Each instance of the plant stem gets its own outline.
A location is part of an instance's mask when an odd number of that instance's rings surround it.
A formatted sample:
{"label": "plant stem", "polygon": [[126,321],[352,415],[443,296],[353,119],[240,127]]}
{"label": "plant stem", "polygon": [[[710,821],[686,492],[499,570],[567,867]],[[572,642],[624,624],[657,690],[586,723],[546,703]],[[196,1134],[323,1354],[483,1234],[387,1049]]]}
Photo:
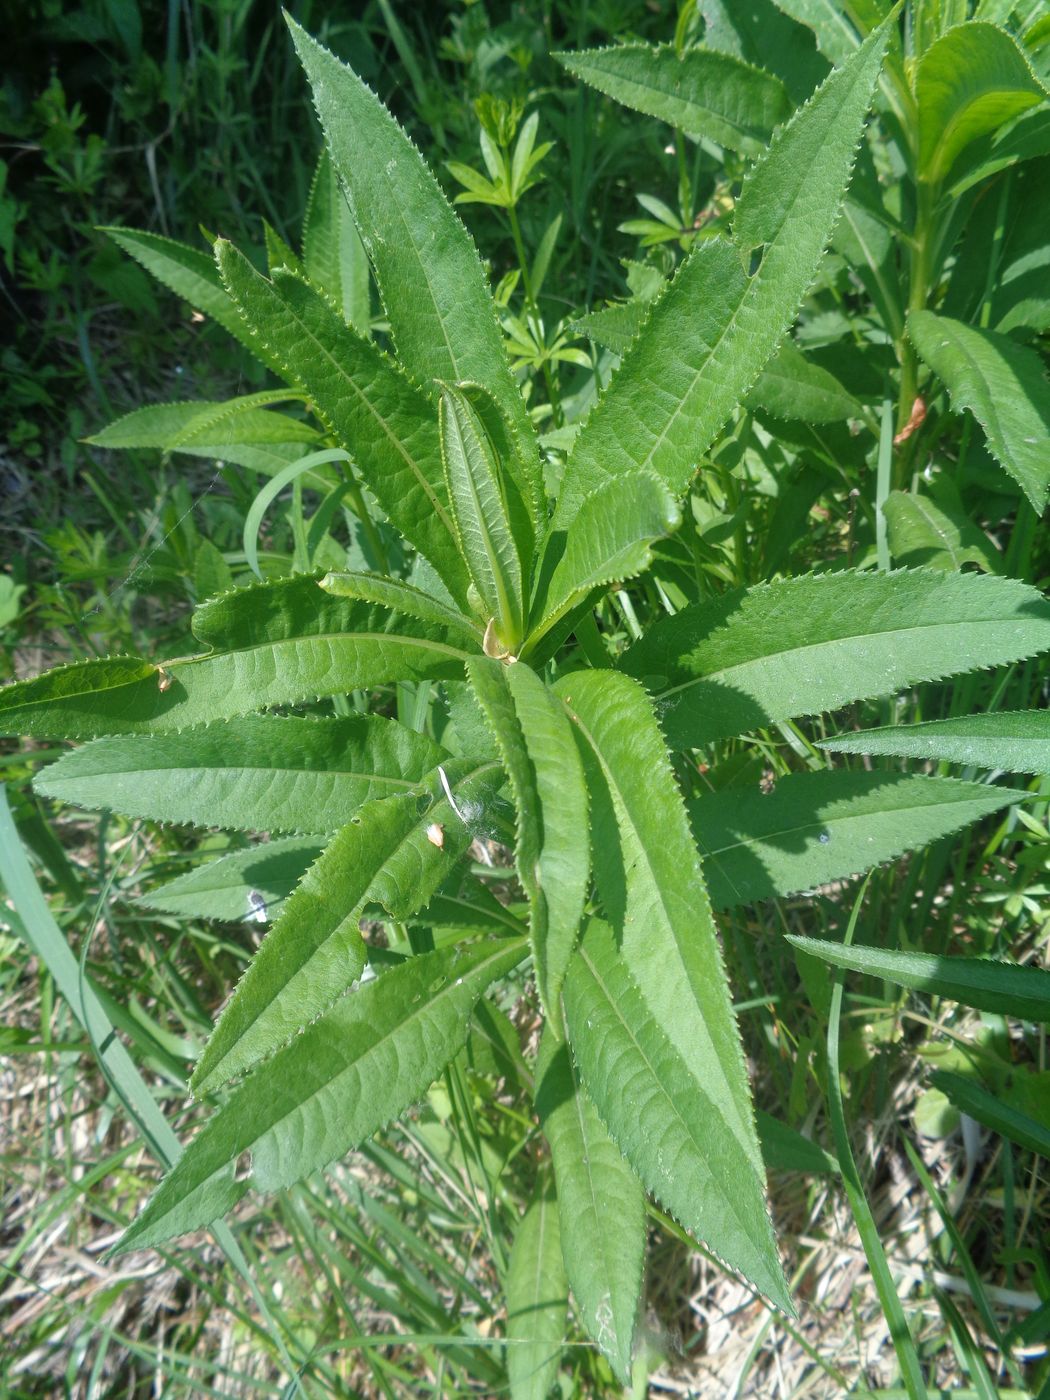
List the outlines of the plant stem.
{"label": "plant stem", "polygon": [[[528,263],[515,206],[509,203],[506,207],[517,257],[520,267],[527,310],[538,331],[541,323],[538,306],[534,295]],[[559,396],[548,360],[544,357],[541,361],[541,368],[551,407],[555,426],[562,426],[564,420]]]}

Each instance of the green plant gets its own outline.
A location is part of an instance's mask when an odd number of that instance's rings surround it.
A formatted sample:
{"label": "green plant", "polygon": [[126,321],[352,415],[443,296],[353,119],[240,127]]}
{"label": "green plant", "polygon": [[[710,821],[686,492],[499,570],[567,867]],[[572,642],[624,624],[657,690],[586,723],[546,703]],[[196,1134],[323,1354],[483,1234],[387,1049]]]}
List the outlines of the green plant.
{"label": "green plant", "polygon": [[[1050,648],[1050,606],[1021,581],[927,569],[806,575],[688,601],[614,656],[593,615],[604,593],[669,558],[692,475],[776,351],[816,273],[850,181],[856,150],[895,24],[895,13],[849,54],[757,157],[719,234],[695,242],[672,282],[645,308],[619,367],[561,463],[542,459],[471,241],[403,132],[347,67],[293,28],[330,148],[314,187],[302,259],[271,233],[268,278],[221,238],[214,261],[155,236],[115,230],[116,241],[254,350],[289,387],[233,401],[141,410],[97,438],[105,446],[158,441],[182,450],[269,451],[294,487],[295,565],[302,571],[220,594],[194,613],[197,657],[97,659],[54,671],[0,693],[5,732],[89,740],[39,776],[39,792],[135,816],[278,834],[212,875],[231,907],[277,917],[197,1064],[192,1087],[209,1098],[242,1074],[125,1235],[121,1248],[156,1244],[217,1220],[250,1192],[289,1186],[365,1141],[412,1105],[464,1048],[487,992],[531,962],[545,1019],[533,1100],[552,1160],[532,1171],[532,1198],[502,1269],[508,1295],[508,1369],[516,1395],[543,1395],[559,1363],[570,1287],[583,1325],[622,1382],[630,1378],[645,1245],[645,1191],[778,1306],[791,1308],[765,1207],[763,1151],[791,1133],[774,1123],[760,1142],[711,911],[840,879],[1021,801],[1020,789],[937,776],[834,770],[785,777],[772,796],[701,788],[695,768],[670,756],[968,670],[1011,663]],[[1008,722],[980,715],[960,735],[927,729],[922,752],[954,757],[951,741],[988,742],[985,763],[1026,767],[1009,743],[1045,734],[1038,715]],[[499,902],[464,858],[479,838],[513,846],[518,885]],[[347,500],[373,570],[343,570],[327,528]],[[375,343],[362,247],[381,294],[396,359]],[[320,428],[272,409],[287,401],[308,404]],[[366,914],[385,923],[387,948],[361,937]],[[308,526],[300,504],[307,479],[323,500]]]}

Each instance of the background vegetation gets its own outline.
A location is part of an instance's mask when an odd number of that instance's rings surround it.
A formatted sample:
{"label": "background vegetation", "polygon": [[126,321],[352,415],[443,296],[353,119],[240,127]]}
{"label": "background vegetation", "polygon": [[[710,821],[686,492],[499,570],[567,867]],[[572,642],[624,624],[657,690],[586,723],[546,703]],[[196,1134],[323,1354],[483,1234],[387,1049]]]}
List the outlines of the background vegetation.
{"label": "background vegetation", "polygon": [[[524,987],[504,1008],[517,1037],[435,1085],[421,1111],[326,1175],[239,1213],[228,1246],[203,1235],[177,1250],[100,1261],[156,1177],[123,1082],[102,1073],[105,1029],[82,1029],[59,987],[62,939],[181,1136],[186,1077],[221,1003],[256,945],[254,924],[150,912],[134,898],[241,839],[77,813],[34,796],[29,779],[54,749],[7,743],[0,758],[15,828],[4,827],[8,908],[0,943],[3,1014],[0,1384],[11,1396],[294,1393],[297,1377],[308,1395],[495,1394],[505,1386],[495,1270],[527,1192],[538,1146],[512,1087],[537,1032],[535,993]],[[31,0],[10,27],[0,111],[0,255],[6,308],[1,387],[4,565],[0,578],[0,679],[22,678],[63,660],[123,651],[168,658],[187,650],[189,606],[248,574],[242,532],[260,483],[251,469],[208,457],[143,450],[118,457],[82,439],[127,410],[188,397],[220,400],[267,383],[255,362],[130,261],[100,229],[118,223],[200,243],[200,227],[262,251],[263,227],[295,246],[321,140],[279,11],[257,4],[101,0],[81,7]],[[616,354],[617,323],[580,319],[654,294],[689,245],[727,215],[746,160],[631,112],[574,79],[550,55],[635,37],[659,42],[717,31],[723,7],[607,3],[409,6],[378,0],[359,7],[295,4],[290,11],[374,86],[414,137],[450,194],[483,196],[462,206],[504,310],[504,330],[555,462]],[[955,1393],[1050,1395],[1045,1145],[984,1130],[929,1082],[930,1067],[952,1070],[1050,1130],[1050,1087],[1043,1030],[880,980],[849,979],[837,1055],[862,1182],[929,1376]],[[895,354],[893,316],[874,269],[838,238],[795,335],[813,365],[830,367],[851,399],[849,414],[814,424],[752,404],[725,435],[687,503],[686,565],[711,594],[786,572],[872,563],[887,547],[896,562],[1011,574],[1046,588],[1048,546],[1019,490],[935,389],[912,422],[922,367]],[[837,1175],[813,1164],[772,1174],[770,1191],[800,1318],[777,1317],[654,1211],[638,1394],[900,1394],[897,1360],[849,1204]],[[1044,964],[1050,934],[1046,779],[1031,780],[1029,803],[877,871],[868,887],[856,941],[884,947],[988,953]],[[759,1105],[827,1147],[829,975],[814,958],[788,952],[782,933],[842,934],[856,891],[845,886],[732,911],[720,923]],[[1039,273],[1048,170],[1045,156],[982,185],[921,300],[995,328],[1019,299],[1001,288]],[[1045,670],[1029,662],[863,708],[858,723],[1046,707]],[[719,781],[752,788],[822,764],[820,722],[722,746]],[[807,30],[754,2],[753,59],[784,65],[803,99],[828,68]],[[604,602],[601,634],[616,648],[687,596],[673,591],[684,562],[672,552],[661,575]],[[478,139],[507,154],[533,112],[545,152],[531,188],[491,186]],[[301,492],[267,513],[261,552],[269,573],[290,571],[302,539]],[[582,1342],[569,1353],[559,1383],[565,1396],[615,1393],[608,1366]],[[903,228],[917,216],[914,191],[876,138],[871,166]],[[900,438],[893,481],[878,473],[885,403]],[[1020,36],[1038,30],[1038,7],[999,5],[994,17]],[[340,547],[367,561],[369,542],[350,513],[340,524]],[[907,302],[917,275],[900,239],[888,255]],[[1045,341],[1045,309],[1016,321],[1031,348]],[[29,956],[25,926],[55,958]],[[478,847],[500,877],[506,851]]]}

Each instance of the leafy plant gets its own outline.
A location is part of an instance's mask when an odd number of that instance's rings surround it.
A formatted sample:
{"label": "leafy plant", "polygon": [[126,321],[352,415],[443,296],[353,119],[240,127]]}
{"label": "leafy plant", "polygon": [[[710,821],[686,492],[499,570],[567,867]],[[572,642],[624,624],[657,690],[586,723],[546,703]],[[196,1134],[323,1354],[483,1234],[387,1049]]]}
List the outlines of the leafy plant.
{"label": "leafy plant", "polygon": [[[841,879],[1021,801],[1023,792],[987,781],[831,769],[787,778],[766,798],[714,782],[706,794],[675,754],[971,670],[1016,662],[1050,648],[1050,605],[1018,579],[927,568],[811,574],[684,600],[617,656],[594,622],[597,603],[671,554],[692,478],[745,398],[804,392],[834,415],[851,396],[781,347],[835,231],[880,73],[898,98],[896,10],[864,36],[819,26],[837,67],[760,149],[794,97],[790,78],[762,81],[741,63],[687,64],[698,82],[766,92],[766,117],[732,138],[756,158],[720,225],[694,241],[671,282],[643,306],[614,373],[561,460],[541,450],[472,241],[412,143],[358,77],[293,23],[292,32],[327,139],[299,255],[270,231],[267,276],[223,238],[208,257],[156,235],[114,229],[117,243],[252,350],[287,387],[231,401],[143,408],[97,435],[98,444],[223,453],[299,492],[293,572],[223,592],[196,608],[192,632],[205,651],[176,659],[120,657],[79,662],[0,691],[4,732],[86,742],[40,774],[40,792],[134,816],[283,834],[225,868],[216,916],[239,908],[273,923],[199,1060],[191,1088],[218,1104],[119,1244],[143,1248],[215,1222],[251,1192],[286,1188],[362,1144],[411,1107],[466,1046],[490,991],[533,972],[545,1022],[534,1073],[534,1106],[549,1149],[505,1267],[511,1386],[520,1397],[547,1393],[566,1332],[567,1300],[621,1382],[630,1381],[643,1272],[647,1194],[778,1307],[792,1309],[766,1206],[764,1158],[712,910]],[[983,733],[982,718],[922,737],[947,758],[984,741],[988,763],[1024,769],[1016,741],[1046,735],[1034,715]],[[511,211],[541,150],[528,123],[516,140],[490,136],[492,191]],[[496,900],[468,855],[510,845],[519,888]],[[346,501],[366,568],[346,569],[329,527]],[[957,157],[927,136],[920,179],[940,186]],[[192,875],[150,895],[158,907],[201,897]],[[917,306],[902,378],[916,374],[926,310]],[[957,116],[968,142],[990,132],[980,101]],[[370,278],[380,291],[390,349],[374,339]],[[300,507],[305,481],[323,497],[309,526]],[[945,972],[901,965],[883,975],[915,979]],[[730,140],[732,103],[723,102],[715,139]],[[385,926],[387,947],[362,935],[363,918]],[[306,405],[317,427],[274,406]],[[616,68],[579,61],[585,77]]]}

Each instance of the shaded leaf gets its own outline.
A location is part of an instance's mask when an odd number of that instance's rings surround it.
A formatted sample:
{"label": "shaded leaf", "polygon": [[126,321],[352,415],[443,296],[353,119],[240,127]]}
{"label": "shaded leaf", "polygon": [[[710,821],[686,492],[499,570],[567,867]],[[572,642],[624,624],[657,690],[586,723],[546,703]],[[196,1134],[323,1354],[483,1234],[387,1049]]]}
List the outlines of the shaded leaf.
{"label": "shaded leaf", "polygon": [[248,919],[271,923],[280,913],[289,895],[323,848],[324,840],[313,837],[287,837],[233,852],[210,861],[138,897],[136,903],[182,917],[235,921]]}
{"label": "shaded leaf", "polygon": [[997,332],[984,330],[926,311],[911,312],[907,331],[923,361],[946,383],[954,410],[969,409],[985,431],[988,447],[998,462],[1021,486],[1037,514],[1044,510],[1050,488],[1050,453],[1046,452],[1050,433],[1050,388],[1040,354]]}
{"label": "shaded leaf", "polygon": [[507,1366],[512,1400],[544,1400],[557,1376],[567,1321],[567,1289],[560,1234],[558,1205],[549,1177],[542,1177],[515,1233],[505,1283],[507,1303]]}
{"label": "shaded leaf", "polygon": [[583,1325],[605,1355],[621,1383],[629,1385],[634,1331],[639,1306],[646,1239],[645,1199],[641,1183],[606,1130],[584,1087],[578,1081],[566,1043],[559,1043],[548,1028],[542,1039],[536,1069],[536,1107],[550,1147],[556,1182],[564,1264]]}
{"label": "shaded leaf", "polygon": [[884,773],[827,771],[792,775],[780,780],[771,794],[731,789],[692,800],[688,807],[714,906],[725,908],[814,888],[825,883],[850,877],[948,834],[981,817],[1022,799],[1022,792],[951,779]]}
{"label": "shaded leaf", "polygon": [[834,736],[819,742],[818,747],[834,751],[932,759],[977,767],[1024,773],[1050,773],[1050,710],[1030,710],[1018,712],[997,712],[955,717],[912,725],[890,726]]}
{"label": "shaded leaf", "polygon": [[621,658],[621,669],[642,679],[654,696],[671,746],[693,747],[795,717],[830,710],[856,699],[889,694],[901,688],[974,668],[1008,663],[1050,648],[1050,606],[1038,591],[1008,578],[925,570],[902,570],[885,574],[848,572],[803,576],[735,592],[685,608],[672,617],[662,618]]}

